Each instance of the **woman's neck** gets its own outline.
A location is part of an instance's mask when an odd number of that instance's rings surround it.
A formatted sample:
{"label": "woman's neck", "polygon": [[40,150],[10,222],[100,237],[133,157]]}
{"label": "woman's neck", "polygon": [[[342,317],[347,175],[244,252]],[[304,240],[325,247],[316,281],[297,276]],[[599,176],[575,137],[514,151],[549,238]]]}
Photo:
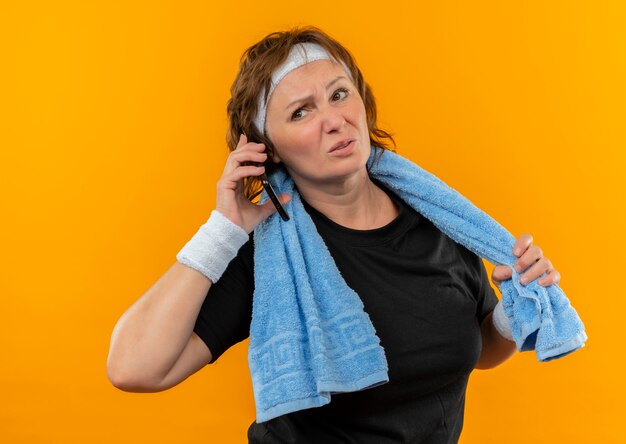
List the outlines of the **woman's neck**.
{"label": "woman's neck", "polygon": [[398,216],[399,210],[389,196],[370,179],[365,170],[363,175],[352,177],[348,180],[323,187],[302,186],[296,183],[299,192],[307,203],[331,220],[339,225],[356,230],[367,230],[379,228],[388,224]]}

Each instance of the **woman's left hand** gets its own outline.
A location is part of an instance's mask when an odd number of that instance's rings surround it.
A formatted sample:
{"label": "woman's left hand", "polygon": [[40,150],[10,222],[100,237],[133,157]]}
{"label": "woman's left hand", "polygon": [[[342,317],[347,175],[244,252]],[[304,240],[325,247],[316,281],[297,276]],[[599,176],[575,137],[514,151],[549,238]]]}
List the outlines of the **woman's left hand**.
{"label": "woman's left hand", "polygon": [[[546,272],[548,274],[537,281],[538,285],[547,286],[557,283],[560,279],[560,273],[553,266],[550,260],[544,257],[541,248],[536,245],[532,245],[533,237],[529,234],[523,234],[517,239],[513,249],[513,254],[518,258],[514,265],[515,270],[521,275],[520,281],[524,286],[531,282]],[[491,279],[499,290],[501,281],[511,278],[512,274],[511,268],[506,265],[498,265],[493,270]]]}

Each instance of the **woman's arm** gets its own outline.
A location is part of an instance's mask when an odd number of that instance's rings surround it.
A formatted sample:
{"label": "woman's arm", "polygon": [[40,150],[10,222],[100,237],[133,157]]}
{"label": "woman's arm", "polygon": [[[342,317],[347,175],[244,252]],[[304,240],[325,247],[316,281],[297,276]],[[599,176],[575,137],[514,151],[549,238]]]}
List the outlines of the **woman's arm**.
{"label": "woman's arm", "polygon": [[113,330],[107,362],[107,375],[113,385],[125,391],[142,392],[160,391],[177,384],[211,361],[211,353],[204,343],[192,333],[199,311],[212,283],[209,279],[199,272],[176,261],[154,285],[123,314]]}
{"label": "woman's arm", "polygon": [[[522,274],[522,285],[526,285],[539,277],[538,284],[544,286],[548,286],[558,282],[560,278],[560,273],[553,266],[550,260],[544,257],[541,249],[536,245],[532,245],[533,237],[529,234],[523,234],[516,240],[512,253],[519,258],[514,265],[517,272]],[[483,348],[476,368],[483,369],[494,368],[511,357],[517,350],[515,342],[507,339],[498,332],[492,320],[493,311],[483,319],[481,326],[481,333],[483,344]],[[503,265],[497,265],[492,272],[492,280],[499,290],[502,280],[511,279],[512,271],[510,267]]]}
{"label": "woman's arm", "polygon": [[492,321],[493,310],[484,318],[481,324],[482,348],[481,354],[478,362],[476,366],[477,369],[490,369],[499,365],[514,355],[517,350],[515,342],[509,340],[502,336],[496,329]]}
{"label": "woman's arm", "polygon": [[[264,145],[248,142],[246,137],[242,135],[236,150],[229,155],[222,176],[217,184],[216,209],[208,220],[177,256],[177,260],[152,287],[123,314],[113,330],[107,362],[107,373],[110,380],[116,387],[127,391],[144,392],[159,391],[174,386],[211,361],[211,351],[193,331],[199,312],[212,284],[217,281],[229,263],[257,225],[277,210],[270,200],[260,206],[250,202],[244,195],[243,178],[264,173],[264,166],[250,166],[249,162],[263,162],[267,156],[264,152]],[[283,194],[279,198],[285,205],[291,198]]]}

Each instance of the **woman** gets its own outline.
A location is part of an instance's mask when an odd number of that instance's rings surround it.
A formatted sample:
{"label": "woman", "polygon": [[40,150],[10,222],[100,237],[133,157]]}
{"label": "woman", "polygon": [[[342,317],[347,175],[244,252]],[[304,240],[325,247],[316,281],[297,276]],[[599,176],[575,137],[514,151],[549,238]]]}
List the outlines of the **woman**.
{"label": "woman", "polygon": [[[253,201],[261,190],[259,176],[282,167],[291,176],[303,203],[347,284],[360,296],[385,349],[389,365],[389,382],[364,390],[334,394],[328,405],[291,412],[261,423],[254,422],[247,431],[250,442],[332,443],[457,442],[462,428],[465,390],[471,370],[497,367],[517,351],[504,316],[492,317],[498,300],[490,287],[481,258],[453,241],[399,198],[395,193],[367,173],[371,146],[379,147],[383,156],[393,137],[377,127],[375,99],[348,50],[315,27],[307,27],[269,35],[244,53],[228,106],[229,128],[227,139],[231,152],[217,186],[217,204],[208,221],[177,256],[178,261],[121,317],[113,332],[107,368],[110,381],[121,390],[137,392],[162,391],[179,383],[249,335],[254,287],[254,229],[277,210],[271,200],[259,205]],[[559,274],[527,234],[517,238],[513,253],[518,259],[515,268],[528,283],[542,276],[538,284],[546,286],[559,282]],[[509,266],[496,266],[491,277],[496,286],[513,275]],[[320,57],[299,59],[297,53],[307,47]],[[293,198],[285,193],[278,198],[284,206]]]}

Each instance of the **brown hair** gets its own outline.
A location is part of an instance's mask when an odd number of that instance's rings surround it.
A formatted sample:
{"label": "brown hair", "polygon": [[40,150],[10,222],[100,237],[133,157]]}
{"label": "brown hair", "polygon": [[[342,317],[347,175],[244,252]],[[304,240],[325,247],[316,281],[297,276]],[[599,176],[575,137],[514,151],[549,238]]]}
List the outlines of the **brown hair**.
{"label": "brown hair", "polygon": [[[268,176],[278,166],[271,161],[273,146],[267,135],[259,133],[253,122],[257,112],[258,98],[261,91],[265,91],[265,100],[270,87],[271,77],[275,69],[281,65],[295,44],[307,42],[316,43],[323,47],[332,57],[339,61],[343,61],[350,71],[356,87],[364,103],[370,137],[370,144],[381,149],[380,154],[386,149],[391,150],[390,143],[395,147],[395,142],[391,134],[377,127],[376,103],[371,89],[364,79],[353,57],[348,50],[317,27],[311,26],[304,26],[269,34],[260,41],[246,49],[240,59],[239,72],[231,87],[231,97],[226,105],[229,125],[226,137],[228,147],[232,152],[236,149],[241,133],[247,134],[248,141],[265,144],[268,157],[264,165]],[[247,198],[252,200],[263,190],[258,177],[249,177],[244,180],[244,192]]]}

